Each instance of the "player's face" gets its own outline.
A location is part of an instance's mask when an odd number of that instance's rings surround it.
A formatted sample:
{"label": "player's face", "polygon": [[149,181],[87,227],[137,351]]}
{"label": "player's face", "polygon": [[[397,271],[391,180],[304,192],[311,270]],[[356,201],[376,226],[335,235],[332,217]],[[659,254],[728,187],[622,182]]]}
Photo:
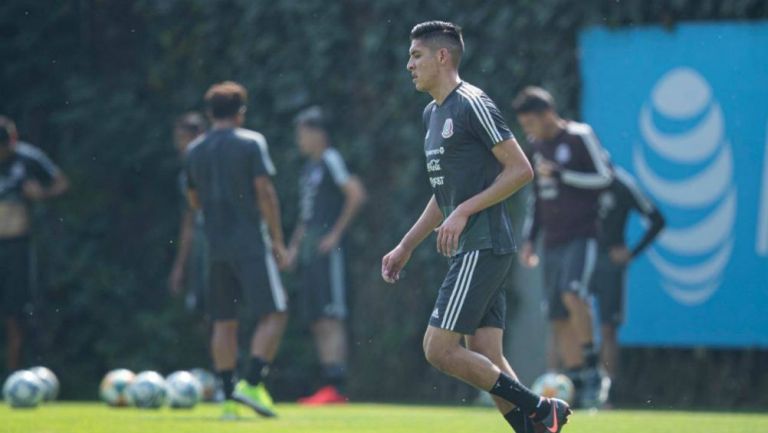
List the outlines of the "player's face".
{"label": "player's face", "polygon": [[526,135],[534,138],[540,140],[545,138],[546,122],[547,124],[546,116],[542,113],[524,113],[517,116],[518,121],[522,127]]}
{"label": "player's face", "polygon": [[438,75],[439,62],[436,55],[438,53],[425,44],[420,40],[416,39],[411,42],[409,53],[409,60],[407,64],[407,69],[411,74],[412,80],[415,86],[418,91],[428,91],[433,87]]}
{"label": "player's face", "polygon": [[296,130],[296,138],[300,153],[306,156],[311,156],[319,153],[325,146],[325,136],[322,130],[309,127],[303,125],[299,125]]}
{"label": "player's face", "polygon": [[174,129],[174,142],[177,150],[182,154],[186,151],[186,149],[190,142],[196,138],[196,135],[185,129],[178,127]]}

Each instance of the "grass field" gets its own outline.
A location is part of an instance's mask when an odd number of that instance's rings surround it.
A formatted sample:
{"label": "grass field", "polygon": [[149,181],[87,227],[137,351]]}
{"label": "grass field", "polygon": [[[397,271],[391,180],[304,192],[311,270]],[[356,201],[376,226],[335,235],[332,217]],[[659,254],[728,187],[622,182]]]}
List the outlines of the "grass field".
{"label": "grass field", "polygon": [[[267,420],[248,415],[239,421],[218,421],[219,409],[216,405],[201,405],[193,410],[181,411],[165,408],[155,411],[132,409],[113,409],[97,403],[56,403],[29,410],[10,409],[7,405],[0,406],[0,433],[171,433],[230,432],[267,433],[277,432],[296,433],[366,433],[466,433],[470,432],[499,433],[512,431],[494,411],[488,408],[446,407],[373,404],[359,404],[322,408],[306,408],[288,404],[278,405],[279,418]],[[604,411],[599,413],[577,412],[563,433],[756,433],[768,432],[768,414],[738,414],[694,412],[620,411]]]}

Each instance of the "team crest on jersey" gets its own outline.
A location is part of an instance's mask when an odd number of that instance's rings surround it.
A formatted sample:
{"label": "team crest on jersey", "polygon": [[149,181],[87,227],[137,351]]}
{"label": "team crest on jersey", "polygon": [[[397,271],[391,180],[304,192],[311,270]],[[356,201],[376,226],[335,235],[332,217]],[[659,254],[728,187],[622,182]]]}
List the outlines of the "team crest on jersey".
{"label": "team crest on jersey", "polygon": [[23,164],[19,162],[15,162],[11,169],[11,176],[15,179],[19,179],[24,177],[26,172],[25,168]]}
{"label": "team crest on jersey", "polygon": [[598,199],[599,205],[599,210],[601,217],[611,210],[616,207],[616,197],[612,192],[608,191],[603,191],[605,192],[601,193]]}
{"label": "team crest on jersey", "polygon": [[453,122],[451,118],[447,118],[445,121],[444,126],[443,124],[442,134],[441,134],[444,139],[450,138],[453,134],[454,130],[453,126]]}
{"label": "team crest on jersey", "polygon": [[569,146],[565,143],[560,143],[557,147],[555,153],[555,160],[560,164],[564,164],[571,160],[571,150]]}

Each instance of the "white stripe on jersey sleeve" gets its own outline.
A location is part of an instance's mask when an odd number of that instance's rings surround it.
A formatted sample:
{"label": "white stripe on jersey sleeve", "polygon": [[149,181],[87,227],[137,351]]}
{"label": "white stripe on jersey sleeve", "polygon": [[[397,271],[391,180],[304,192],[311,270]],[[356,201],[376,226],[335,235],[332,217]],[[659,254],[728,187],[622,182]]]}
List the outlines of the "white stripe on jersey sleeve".
{"label": "white stripe on jersey sleeve", "polygon": [[631,193],[638,205],[642,213],[649,215],[655,211],[655,207],[651,201],[639,187],[629,173],[620,167],[615,167],[615,171],[616,179],[625,185]]}
{"label": "white stripe on jersey sleeve", "polygon": [[350,176],[341,154],[336,149],[328,147],[324,152],[322,157],[328,168],[335,182],[339,187],[343,187],[347,182]]}
{"label": "white stripe on jersey sleeve", "polygon": [[571,170],[564,170],[561,174],[561,179],[564,183],[578,188],[591,189],[600,189],[608,186],[612,179],[612,175],[604,154],[592,128],[585,124],[581,124],[574,122],[569,122],[568,131],[579,135],[583,142],[593,162],[596,172],[594,173],[584,173]]}
{"label": "white stripe on jersey sleeve", "polygon": [[462,86],[457,90],[460,94],[466,97],[479,121],[486,131],[494,144],[503,141],[501,134],[498,131],[487,107],[479,95],[466,89]]}
{"label": "white stripe on jersey sleeve", "polygon": [[42,150],[29,143],[18,141],[15,146],[15,150],[17,153],[36,161],[46,170],[51,177],[55,177],[60,173],[60,169],[48,157]]}
{"label": "white stripe on jersey sleeve", "polygon": [[495,125],[488,109],[481,97],[479,93],[470,91],[470,90],[463,87],[460,87],[458,92],[467,98],[477,117],[493,142],[497,143],[503,140]]}
{"label": "white stripe on jersey sleeve", "polygon": [[238,128],[237,133],[244,137],[253,140],[258,145],[265,168],[270,176],[274,176],[276,173],[276,169],[269,154],[267,141],[261,133],[243,128]]}

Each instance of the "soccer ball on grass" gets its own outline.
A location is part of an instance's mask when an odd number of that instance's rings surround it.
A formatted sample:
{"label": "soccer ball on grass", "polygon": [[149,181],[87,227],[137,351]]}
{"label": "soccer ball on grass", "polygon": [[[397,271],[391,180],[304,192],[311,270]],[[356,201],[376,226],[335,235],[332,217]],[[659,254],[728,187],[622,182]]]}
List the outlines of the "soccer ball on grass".
{"label": "soccer ball on grass", "polygon": [[154,371],[145,371],[138,374],[129,386],[127,390],[128,399],[131,404],[139,408],[146,409],[155,409],[160,407],[164,404],[167,393],[165,381],[161,375]]}
{"label": "soccer ball on grass", "polygon": [[46,387],[39,377],[29,370],[21,370],[15,372],[8,377],[3,387],[3,395],[5,400],[11,407],[18,408],[32,408],[37,406],[42,400],[46,391]]}
{"label": "soccer ball on grass", "polygon": [[197,378],[187,371],[178,371],[173,373],[166,378],[166,384],[168,401],[171,408],[192,408],[201,400],[203,393],[203,388]]}
{"label": "soccer ball on grass", "polygon": [[128,387],[134,380],[136,376],[132,371],[125,369],[116,369],[107,373],[101,382],[100,387],[100,398],[112,407],[123,407],[128,406],[129,402],[127,394]]}

